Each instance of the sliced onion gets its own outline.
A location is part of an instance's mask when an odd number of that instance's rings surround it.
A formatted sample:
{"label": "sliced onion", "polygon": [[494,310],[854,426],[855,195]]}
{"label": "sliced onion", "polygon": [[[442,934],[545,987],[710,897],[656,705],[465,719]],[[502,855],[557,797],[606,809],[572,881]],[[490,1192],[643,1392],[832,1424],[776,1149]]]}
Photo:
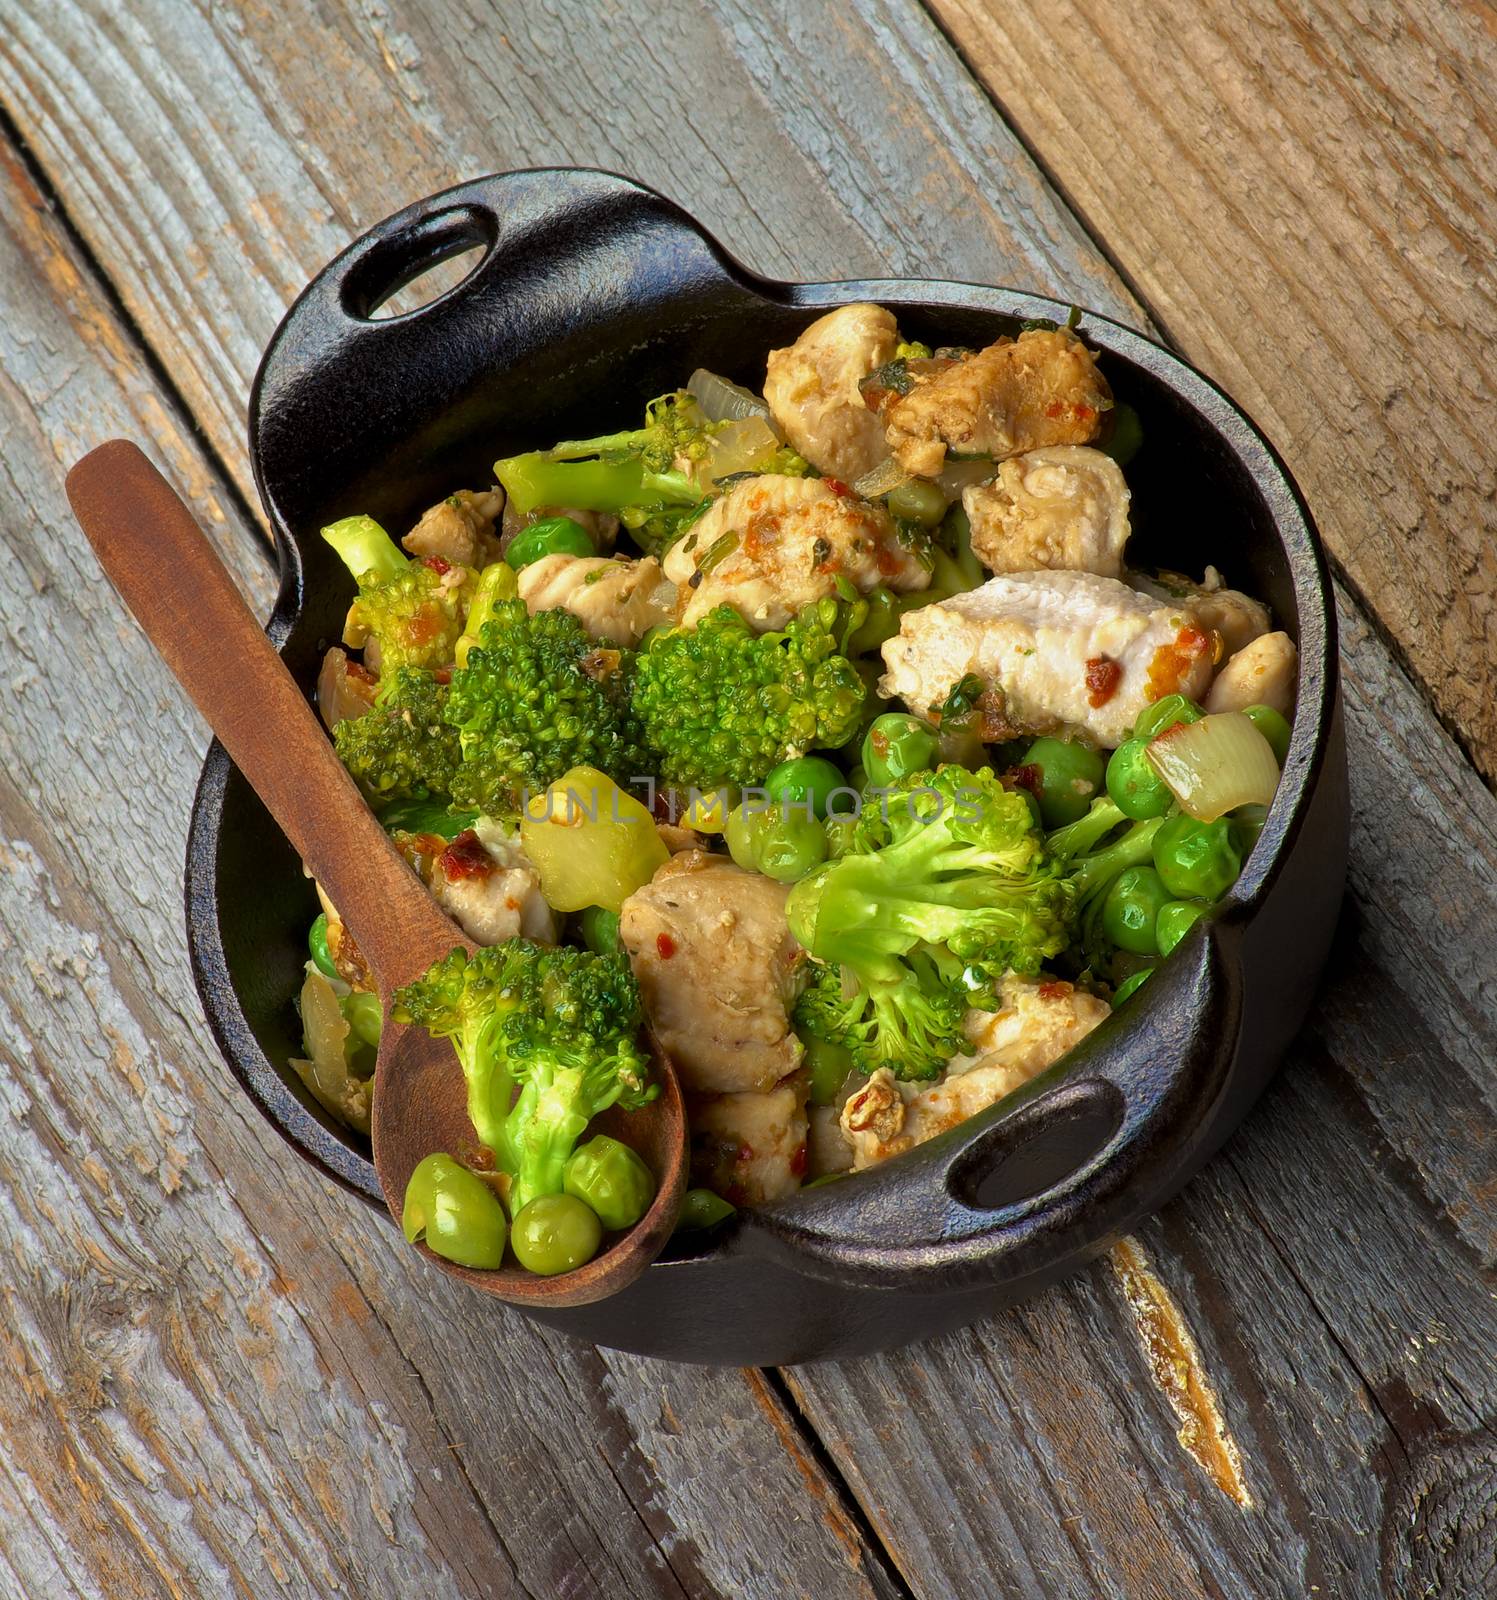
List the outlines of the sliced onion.
{"label": "sliced onion", "polygon": [[856,494],[864,499],[872,499],[887,494],[910,480],[912,475],[891,456],[855,481],[852,486]]}
{"label": "sliced onion", "polygon": [[1279,769],[1271,747],[1250,719],[1239,712],[1211,714],[1194,723],[1173,725],[1149,742],[1145,750],[1148,760],[1175,797],[1184,813],[1198,820],[1212,821],[1244,804],[1270,804],[1278,783]]}
{"label": "sliced onion", "polygon": [[[759,417],[774,429],[774,424],[768,406],[761,396],[708,370],[699,368],[692,373],[686,387],[710,422],[735,421]],[[783,438],[776,428],[776,438]]]}
{"label": "sliced onion", "polygon": [[763,470],[780,445],[779,439],[765,419],[757,415],[726,423],[712,439],[709,454],[704,464],[704,475],[710,484],[739,473]]}

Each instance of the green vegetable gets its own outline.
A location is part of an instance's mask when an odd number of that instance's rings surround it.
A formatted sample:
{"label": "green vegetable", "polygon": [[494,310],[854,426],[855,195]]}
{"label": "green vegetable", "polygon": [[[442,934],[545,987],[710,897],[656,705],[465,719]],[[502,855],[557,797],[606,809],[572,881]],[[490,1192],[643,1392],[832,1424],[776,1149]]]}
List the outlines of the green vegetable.
{"label": "green vegetable", "polygon": [[647,1213],[657,1191],[656,1180],[647,1164],[631,1147],[605,1135],[598,1135],[579,1146],[567,1162],[564,1172],[564,1192],[582,1201],[595,1213],[605,1230],[613,1231],[632,1227]]}
{"label": "green vegetable", "polygon": [[598,954],[609,955],[619,954],[622,950],[619,930],[620,922],[619,913],[599,906],[590,906],[581,911],[579,921],[581,934],[586,947]]}
{"label": "green vegetable", "polygon": [[951,767],[913,774],[900,782],[882,806],[866,809],[854,832],[851,852],[795,884],[785,907],[791,932],[818,964],[794,1014],[803,1032],[846,1046],[857,1069],[868,1074],[885,1065],[902,1078],[933,1078],[962,1044],[961,1024],[968,1006],[994,1005],[996,981],[1006,972],[1035,973],[1042,961],[1064,949],[1069,939],[1072,892],[1033,824],[1024,800],[1003,788],[989,768],[973,773]]}
{"label": "green vegetable", "polygon": [[652,770],[650,761],[640,744],[629,707],[629,655],[591,640],[580,621],[566,610],[550,610],[531,615],[521,600],[497,603],[465,665],[454,672],[444,712],[445,721],[460,734],[461,762],[451,780],[454,803],[494,816],[519,811],[525,792],[538,793],[574,766],[591,766],[622,782]]}
{"label": "green vegetable", "polygon": [[713,1191],[705,1188],[693,1188],[685,1191],[674,1231],[704,1230],[714,1227],[727,1218],[735,1214],[736,1208]]}
{"label": "green vegetable", "polygon": [[861,756],[869,785],[881,789],[898,784],[912,774],[931,769],[937,757],[939,735],[931,725],[908,713],[893,712],[880,715],[869,729],[863,741]]}
{"label": "green vegetable", "polygon": [[482,628],[492,617],[494,607],[503,601],[517,599],[518,587],[515,569],[502,560],[485,567],[479,575],[470,601],[463,631],[454,649],[454,661],[458,667],[466,665],[468,651],[477,643]]}
{"label": "green vegetable", "polygon": [[765,777],[763,785],[773,809],[787,807],[823,818],[828,815],[828,800],[834,792],[847,787],[847,781],[840,769],[823,757],[805,756],[782,762]]}
{"label": "green vegetable", "polygon": [[406,1239],[413,1243],[423,1239],[432,1253],[466,1267],[487,1270],[497,1269],[503,1262],[507,1231],[503,1208],[491,1188],[481,1178],[446,1154],[428,1154],[414,1169],[406,1187],[402,1208],[402,1226]]}
{"label": "green vegetable", "polygon": [[597,906],[619,913],[626,898],[648,882],[670,856],[649,812],[640,801],[595,768],[577,767],[560,776],[543,794],[532,796],[520,823],[520,840],[538,874],[543,897],[556,910],[571,912]]}
{"label": "green vegetable", "polygon": [[767,819],[757,836],[757,859],[759,872],[781,883],[795,883],[827,859],[828,843],[825,828],[816,818],[796,809],[773,806],[767,814]]}
{"label": "green vegetable", "polygon": [[1240,873],[1241,856],[1229,819],[1224,817],[1211,822],[1203,822],[1181,815],[1163,821],[1153,843],[1153,859],[1158,872],[1174,897],[1214,901],[1229,889]]}
{"label": "green vegetable", "polygon": [[1140,955],[1161,954],[1157,929],[1161,909],[1171,897],[1157,871],[1148,866],[1134,866],[1124,870],[1110,884],[1102,903],[1102,927],[1108,939],[1119,948]]}
{"label": "green vegetable", "polygon": [[[449,841],[473,826],[479,816],[476,811],[455,812],[443,802],[411,799],[396,802],[380,809],[380,821],[388,833],[432,834]],[[450,735],[453,731],[444,728],[444,733]]]}
{"label": "green vegetable", "polygon": [[933,528],[942,522],[948,507],[948,498],[936,484],[919,478],[912,478],[891,491],[886,498],[886,504],[891,515],[901,520],[915,523],[922,527]]}
{"label": "green vegetable", "polygon": [[[1077,900],[1083,903],[1093,900],[1125,869],[1151,862],[1154,839],[1163,823],[1161,818],[1132,822],[1109,796],[1097,799],[1083,818],[1047,835],[1048,850],[1065,861]],[[1109,838],[1118,828],[1127,827],[1117,838]]]}
{"label": "green vegetable", "polygon": [[857,828],[857,817],[850,813],[830,816],[823,825],[827,846],[827,859],[836,861],[851,851]]}
{"label": "green vegetable", "polygon": [[381,1036],[383,1015],[379,997],[375,994],[362,991],[351,991],[339,1001],[345,1020],[350,1024],[351,1040],[356,1039],[373,1050],[377,1050]]}
{"label": "green vegetable", "polygon": [[337,979],[339,975],[328,946],[327,933],[328,923],[326,913],[320,913],[309,928],[308,945],[312,959],[318,970],[331,979]]}
{"label": "green vegetable", "polygon": [[1128,978],[1115,990],[1111,1004],[1113,1009],[1117,1009],[1153,975],[1154,967],[1145,967]]}
{"label": "green vegetable", "polygon": [[756,633],[732,606],[717,606],[693,629],[672,629],[654,637],[636,658],[632,705],[647,744],[657,754],[660,774],[669,784],[709,791],[729,784],[744,787],[760,783],[777,764],[817,748],[835,748],[847,739],[856,728],[867,692],[861,675],[838,647],[846,623],[837,601],[825,599],[801,612],[783,632]]}
{"label": "green vegetable", "polygon": [[933,588],[937,582],[946,595],[969,591],[982,585],[990,575],[972,549],[970,520],[959,498],[951,506],[942,524],[938,537],[938,552],[947,556],[951,564],[947,570],[938,559],[933,573]]}
{"label": "green vegetable", "polygon": [[1121,467],[1125,467],[1137,453],[1144,441],[1144,434],[1138,414],[1130,404],[1115,401],[1109,414],[1111,426],[1104,440],[1098,442],[1097,448],[1109,456]]}
{"label": "green vegetable", "polygon": [[802,1039],[804,1047],[803,1066],[809,1070],[809,1101],[818,1105],[831,1105],[853,1069],[851,1052],[844,1047],[809,1032]]}
{"label": "green vegetable", "polygon": [[1256,844],[1267,819],[1268,809],[1266,805],[1252,803],[1242,805],[1228,815],[1241,856],[1246,859]]}
{"label": "green vegetable", "polygon": [[1278,711],[1267,705],[1258,704],[1245,707],[1242,713],[1254,724],[1270,745],[1278,765],[1282,768],[1287,756],[1291,735],[1290,724]]}
{"label": "green vegetable", "polygon": [[1133,729],[1133,737],[1147,742],[1165,729],[1179,723],[1194,723],[1202,719],[1205,711],[1182,694],[1172,694],[1163,697],[1149,706],[1138,718]]}
{"label": "green vegetable", "polygon": [[393,1016],[453,1042],[467,1084],[469,1116],[480,1140],[493,1154],[499,1171],[510,1174],[512,1215],[538,1196],[561,1193],[565,1163],[592,1117],[614,1104],[635,1110],[659,1093],[647,1080],[649,1059],[638,1043],[641,1015],[639,992],[624,955],[601,955],[573,947],[545,947],[519,937],[467,955],[460,947],[395,994]]}
{"label": "green vegetable", "polygon": [[748,871],[758,872],[760,838],[770,822],[770,812],[760,805],[750,809],[744,802],[730,810],[725,831],[725,838],[730,856],[737,865]]}
{"label": "green vegetable", "polygon": [[505,552],[505,562],[517,571],[550,554],[563,554],[581,557],[596,556],[596,549],[586,530],[572,518],[557,516],[539,520],[526,527],[513,538]]}
{"label": "green vegetable", "polygon": [[334,549],[356,581],[369,577],[376,582],[398,576],[411,565],[410,558],[400,550],[381,525],[368,515],[356,515],[337,521],[321,529],[322,538]]}
{"label": "green vegetable", "polygon": [[1036,796],[1045,828],[1056,828],[1075,821],[1084,816],[1093,799],[1104,786],[1104,761],[1095,749],[1076,741],[1044,737],[1031,742],[1020,765],[1039,769],[1040,781]]}
{"label": "green vegetable", "polygon": [[1159,908],[1156,926],[1158,948],[1160,956],[1167,956],[1184,937],[1189,930],[1205,913],[1206,908],[1201,904],[1186,900],[1169,900]]}
{"label": "green vegetable", "polygon": [[340,721],[333,732],[334,744],[341,761],[373,802],[447,802],[460,758],[459,734],[445,722],[450,690],[429,671],[413,667],[400,667],[382,677],[373,707],[361,717]]}
{"label": "green vegetable", "polygon": [[1125,816],[1137,821],[1164,815],[1174,803],[1174,797],[1145,755],[1147,740],[1135,736],[1117,748],[1109,759],[1106,770],[1106,791]]}
{"label": "green vegetable", "polygon": [[583,1201],[570,1194],[556,1193],[539,1196],[525,1203],[514,1213],[510,1240],[516,1257],[523,1267],[537,1275],[552,1276],[574,1270],[593,1258],[601,1242],[602,1226],[599,1218]]}

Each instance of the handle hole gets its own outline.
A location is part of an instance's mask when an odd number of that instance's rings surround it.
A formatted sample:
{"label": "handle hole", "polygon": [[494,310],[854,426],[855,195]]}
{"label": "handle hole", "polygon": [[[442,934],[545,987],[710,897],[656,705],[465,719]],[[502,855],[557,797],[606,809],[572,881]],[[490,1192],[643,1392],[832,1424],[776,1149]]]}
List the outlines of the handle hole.
{"label": "handle hole", "polygon": [[957,1197],[974,1209],[995,1210],[1030,1200],[1053,1189],[1094,1160],[1114,1139],[1124,1119],[1124,1099],[1115,1086],[1098,1078],[1065,1085],[1022,1108],[992,1130],[991,1135],[969,1151],[950,1176],[950,1186]]}
{"label": "handle hole", "polygon": [[381,321],[409,315],[448,297],[472,275],[492,251],[498,236],[497,218],[490,212],[471,206],[461,206],[426,216],[372,242],[366,252],[349,267],[340,290],[343,307],[348,316],[367,321]]}

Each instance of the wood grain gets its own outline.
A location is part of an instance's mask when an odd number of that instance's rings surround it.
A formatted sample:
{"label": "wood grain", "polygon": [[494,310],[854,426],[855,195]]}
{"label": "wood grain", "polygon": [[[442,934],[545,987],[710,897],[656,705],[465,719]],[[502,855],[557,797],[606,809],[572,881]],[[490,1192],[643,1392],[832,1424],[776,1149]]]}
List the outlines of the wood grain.
{"label": "wood grain", "polygon": [[1487,352],[1497,334],[1492,242],[1497,230],[1497,29],[1484,3],[1409,7],[1380,0],[1258,0],[1211,8],[1174,0],[1141,9],[1094,1],[932,0],[936,14],[1031,147],[1181,349],[1229,387],[1264,424],[1309,493],[1334,555],[1490,782],[1497,778],[1497,470],[1489,436],[1497,383]]}
{"label": "wood grain", "polygon": [[[1202,228],[1187,263],[1158,250],[1192,298],[1164,304],[1171,333],[1240,391],[1286,448],[1376,617],[1341,597],[1355,822],[1350,892],[1331,983],[1283,1078],[1237,1139],[1184,1198],[1141,1234],[1154,1269],[1192,1335],[1255,1504],[1246,1514],[1182,1451],[1123,1291],[1105,1266],[977,1329],[905,1353],[787,1375],[798,1418],[766,1410],[788,1452],[751,1456],[746,1476],[778,1505],[790,1471],[807,1474],[810,1515],[724,1519],[707,1461],[763,1437],[727,1381],[606,1354],[584,1368],[585,1399],[560,1401],[561,1347],[521,1333],[532,1370],[559,1363],[522,1392],[523,1422],[494,1404],[488,1374],[432,1358],[461,1318],[425,1305],[425,1286],[351,1208],[292,1170],[291,1192],[329,1224],[342,1269],[410,1360],[442,1428],[485,1418],[508,1449],[527,1428],[550,1443],[558,1490],[599,1495],[577,1456],[592,1445],[616,1467],[618,1495],[578,1505],[590,1531],[632,1504],[683,1594],[887,1593],[889,1581],[793,1423],[815,1431],[914,1595],[1060,1599],[1399,1595],[1482,1568],[1491,1491],[1494,1199],[1491,1062],[1497,1052],[1497,803],[1425,706],[1425,684],[1451,705],[1494,701],[1432,676],[1444,614],[1420,645],[1407,614],[1449,590],[1452,507],[1481,527],[1481,495],[1445,467],[1457,434],[1422,368],[1414,374],[1429,417],[1404,395],[1397,443],[1369,465],[1359,365],[1325,382],[1326,363],[1356,355],[1364,334],[1342,321],[1326,336],[1248,293],[1269,257],[1293,280],[1299,244],[1279,231],[1243,240],[1243,294]],[[180,6],[162,3],[122,20],[102,5],[65,5],[0,35],[0,91],[88,242],[239,484],[247,482],[239,427],[247,377],[281,305],[335,244],[403,200],[480,169],[561,159],[626,167],[696,209],[751,266],[807,277],[905,270],[1046,287],[1136,321],[1142,313],[920,11],[898,6],[469,7]],[[1042,41],[1022,10],[982,20],[995,39],[1024,37],[1027,94],[1074,92],[1094,39],[1054,23]],[[1400,595],[1368,581],[1423,464],[1441,475]],[[1193,172],[1184,155],[1105,232],[1128,240],[1178,209],[1167,191]],[[1022,114],[1019,125],[1053,168],[1100,124],[1082,104],[1042,139]],[[519,1491],[492,1454],[462,1453],[484,1505],[515,1506]],[[1292,140],[1252,146],[1252,182],[1270,191],[1301,158]],[[535,1593],[557,1574],[518,1534],[501,1547]],[[1159,114],[1162,86],[1111,118],[1125,140]],[[587,1577],[614,1584],[617,1543],[592,1532]],[[290,1168],[280,1157],[249,1167],[268,1214],[286,1209],[270,1181]],[[1371,314],[1387,323],[1401,301],[1381,278]],[[1479,587],[1458,645],[1484,639]],[[167,981],[160,1002],[195,1020],[196,1003]],[[1234,70],[1231,55],[1196,62],[1203,82]],[[1286,350],[1310,398],[1284,398]],[[1306,42],[1305,96],[1325,75]],[[1093,139],[1113,168],[1141,161]],[[219,1150],[237,1185],[244,1157]]]}
{"label": "wood grain", "polygon": [[[190,492],[194,509],[262,614],[271,594],[259,537],[235,514],[184,419],[164,397],[12,150],[0,149],[0,528],[0,657],[7,704],[0,732],[0,1251],[7,1263],[0,1320],[0,1594],[102,1597],[255,1595],[670,1596],[741,1593],[761,1581],[774,1593],[874,1597],[891,1593],[878,1561],[819,1465],[785,1452],[786,1421],[743,1376],[603,1357],[498,1311],[425,1268],[366,1207],[303,1170],[261,1121],[225,1071],[200,1016],[181,939],[180,883],[186,821],[205,734],[92,561],[61,494],[66,466],[105,436],[139,437]],[[754,1489],[751,1505],[718,1465],[723,1448]],[[759,1537],[764,1517],[787,1531],[772,1543]]]}

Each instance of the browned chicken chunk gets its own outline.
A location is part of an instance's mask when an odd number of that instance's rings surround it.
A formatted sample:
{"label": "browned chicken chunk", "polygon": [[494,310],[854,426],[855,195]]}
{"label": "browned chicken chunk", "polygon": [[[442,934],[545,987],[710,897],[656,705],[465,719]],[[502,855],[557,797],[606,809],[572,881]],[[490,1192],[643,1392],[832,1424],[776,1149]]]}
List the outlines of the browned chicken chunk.
{"label": "browned chicken chunk", "polygon": [[402,541],[403,547],[415,557],[439,557],[455,565],[477,570],[501,558],[495,524],[505,507],[504,491],[496,485],[485,491],[460,491],[427,510]]}
{"label": "browned chicken chunk", "polygon": [[691,1182],[711,1189],[737,1206],[752,1206],[783,1198],[798,1191],[807,1168],[806,1074],[797,1072],[770,1090],[694,1097],[688,1107],[691,1136]]}
{"label": "browned chicken chunk", "polygon": [[884,414],[889,450],[909,473],[934,478],[945,466],[947,454],[985,456],[997,460],[1049,446],[1087,444],[1097,436],[1103,412],[1112,405],[1111,392],[1091,353],[1078,337],[1065,331],[1030,330],[1013,340],[1006,338],[934,375],[891,403]]}

